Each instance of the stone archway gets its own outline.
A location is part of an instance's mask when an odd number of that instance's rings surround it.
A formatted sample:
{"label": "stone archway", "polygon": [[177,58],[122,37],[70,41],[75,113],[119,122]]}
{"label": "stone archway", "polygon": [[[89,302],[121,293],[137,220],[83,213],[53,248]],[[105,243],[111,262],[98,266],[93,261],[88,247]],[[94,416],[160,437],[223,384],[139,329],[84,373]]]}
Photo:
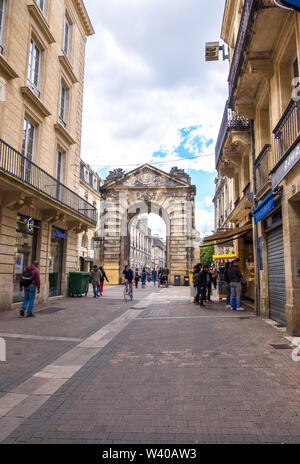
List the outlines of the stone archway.
{"label": "stone archway", "polygon": [[157,214],[165,220],[167,232],[167,264],[170,271],[170,282],[174,284],[174,275],[181,275],[181,284],[184,284],[184,276],[188,275],[194,266],[199,260],[199,239],[195,227],[195,201],[196,187],[191,185],[191,179],[184,171],[174,167],[167,173],[150,165],[146,164],[126,174],[120,169],[111,171],[100,191],[102,197],[100,215],[100,222],[96,234],[98,257],[99,263],[105,268],[111,283],[118,285],[123,268],[129,261],[130,238],[128,232],[128,225],[134,216],[146,213],[152,213]]}

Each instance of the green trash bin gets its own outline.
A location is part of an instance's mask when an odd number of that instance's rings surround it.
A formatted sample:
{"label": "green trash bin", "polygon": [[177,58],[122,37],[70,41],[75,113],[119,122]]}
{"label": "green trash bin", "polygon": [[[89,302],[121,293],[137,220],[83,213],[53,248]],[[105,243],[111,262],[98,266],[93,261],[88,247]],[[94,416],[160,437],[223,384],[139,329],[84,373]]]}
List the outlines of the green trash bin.
{"label": "green trash bin", "polygon": [[83,293],[87,297],[87,294],[89,289],[89,285],[90,273],[88,272],[70,272],[69,275],[69,295],[73,297],[76,295],[81,297]]}

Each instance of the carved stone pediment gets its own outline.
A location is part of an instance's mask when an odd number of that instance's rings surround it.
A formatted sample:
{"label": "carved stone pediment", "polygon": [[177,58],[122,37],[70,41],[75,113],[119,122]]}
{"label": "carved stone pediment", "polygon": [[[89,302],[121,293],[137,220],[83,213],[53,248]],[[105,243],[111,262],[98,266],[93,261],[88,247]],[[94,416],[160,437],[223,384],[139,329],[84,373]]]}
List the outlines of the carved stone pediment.
{"label": "carved stone pediment", "polygon": [[173,168],[169,174],[154,167],[149,165],[145,165],[126,174],[121,170],[116,170],[110,173],[103,187],[108,190],[112,188],[115,189],[140,188],[154,188],[165,187],[169,188],[184,187],[190,187],[191,183],[190,178],[184,171],[176,168]]}

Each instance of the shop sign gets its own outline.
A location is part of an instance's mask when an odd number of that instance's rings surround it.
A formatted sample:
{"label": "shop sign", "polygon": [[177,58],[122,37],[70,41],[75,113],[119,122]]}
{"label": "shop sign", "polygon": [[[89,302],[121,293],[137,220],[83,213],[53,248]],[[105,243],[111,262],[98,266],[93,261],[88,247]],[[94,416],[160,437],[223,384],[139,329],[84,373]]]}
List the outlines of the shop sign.
{"label": "shop sign", "polygon": [[300,142],[289,154],[285,159],[272,174],[272,185],[273,189],[276,188],[285,177],[300,160]]}
{"label": "shop sign", "polygon": [[53,236],[59,238],[66,240],[67,239],[67,235],[66,233],[59,230],[55,228],[53,228],[52,231]]}
{"label": "shop sign", "polygon": [[256,224],[261,221],[264,217],[274,209],[274,198],[272,194],[271,195],[266,202],[266,200],[259,205],[258,206],[255,210],[254,213],[254,218],[255,224]]}

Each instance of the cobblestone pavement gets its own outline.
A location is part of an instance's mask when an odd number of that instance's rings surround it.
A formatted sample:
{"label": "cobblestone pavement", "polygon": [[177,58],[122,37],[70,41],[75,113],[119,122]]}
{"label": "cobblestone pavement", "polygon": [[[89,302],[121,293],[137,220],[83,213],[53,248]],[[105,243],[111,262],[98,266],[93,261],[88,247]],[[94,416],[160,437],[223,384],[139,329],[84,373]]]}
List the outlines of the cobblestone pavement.
{"label": "cobblestone pavement", "polygon": [[190,300],[189,289],[180,287],[161,289],[150,287],[136,291],[134,302],[126,303],[122,298],[122,287],[105,287],[105,297],[96,300],[92,296],[76,299],[60,299],[38,307],[34,319],[19,318],[16,312],[0,313],[0,336],[5,338],[7,345],[7,362],[0,364],[0,442],[5,443],[222,443],[300,443],[300,363],[292,360],[292,347],[283,330],[255,317],[252,311],[233,312],[225,308],[225,304],[217,301],[203,309],[192,304]]}

